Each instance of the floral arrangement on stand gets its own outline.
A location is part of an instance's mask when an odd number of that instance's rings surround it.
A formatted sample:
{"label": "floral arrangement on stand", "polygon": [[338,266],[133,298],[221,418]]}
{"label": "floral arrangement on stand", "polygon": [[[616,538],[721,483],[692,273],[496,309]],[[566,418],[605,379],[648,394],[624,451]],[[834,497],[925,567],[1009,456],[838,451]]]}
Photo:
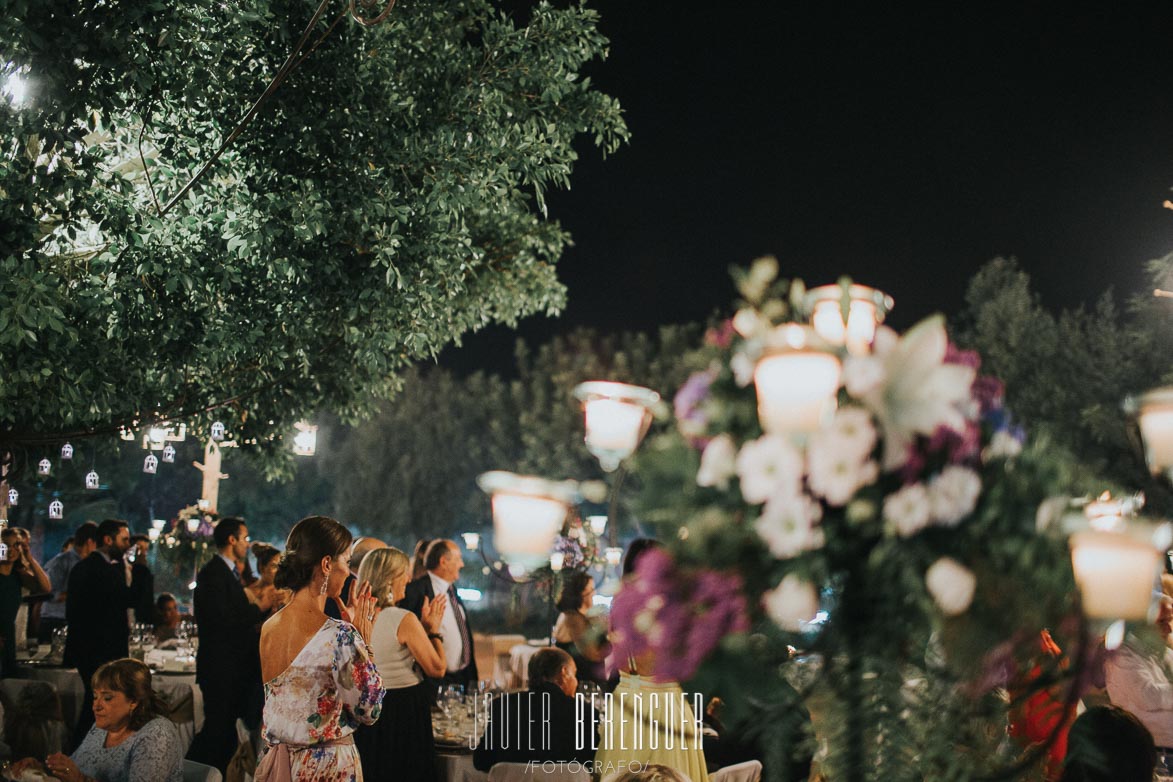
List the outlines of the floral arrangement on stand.
{"label": "floral arrangement on stand", "polygon": [[160,572],[159,576],[165,583],[160,582],[159,589],[178,590],[176,594],[185,594],[189,584],[195,580],[195,574],[216,552],[213,542],[213,529],[220,516],[214,512],[201,509],[195,504],[181,509],[169,523],[160,536],[156,550],[156,554]]}
{"label": "floral arrangement on stand", "polygon": [[[767,769],[783,770],[787,756],[812,740],[801,717],[809,706],[827,778],[839,780],[948,780],[1037,773],[1034,756],[1004,740],[1010,704],[999,693],[1021,690],[1026,670],[1037,688],[1063,680],[1059,662],[1038,661],[1038,633],[1047,627],[1069,655],[1079,646],[1082,630],[1065,536],[1039,506],[1048,496],[1077,494],[1078,471],[1068,457],[1026,437],[1003,407],[1000,381],[980,374],[980,357],[950,343],[940,315],[923,320],[902,336],[881,325],[865,344],[828,345],[806,325],[810,296],[800,281],[779,280],[776,260],[764,258],[736,276],[742,300],[733,319],[709,331],[698,353],[688,358],[698,369],[675,397],[675,427],[652,437],[632,466],[644,487],[639,500],[641,520],[655,524],[667,548],[641,558],[636,580],[617,595],[611,608],[616,658],[653,653],[656,674],[725,700],[729,719],[744,725],[767,752]],[[762,396],[764,358],[796,349],[813,356],[809,373],[838,365],[824,405],[813,422],[794,399],[779,408]],[[841,283],[843,324],[849,316],[851,284]]]}

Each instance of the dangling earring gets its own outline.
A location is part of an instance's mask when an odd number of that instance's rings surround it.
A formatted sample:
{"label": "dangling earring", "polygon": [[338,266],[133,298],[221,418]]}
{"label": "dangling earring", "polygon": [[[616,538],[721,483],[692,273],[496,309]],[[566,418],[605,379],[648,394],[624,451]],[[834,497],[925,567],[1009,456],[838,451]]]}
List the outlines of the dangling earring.
{"label": "dangling earring", "polygon": [[325,596],[327,591],[328,577],[328,573],[323,579],[319,594],[321,596]]}

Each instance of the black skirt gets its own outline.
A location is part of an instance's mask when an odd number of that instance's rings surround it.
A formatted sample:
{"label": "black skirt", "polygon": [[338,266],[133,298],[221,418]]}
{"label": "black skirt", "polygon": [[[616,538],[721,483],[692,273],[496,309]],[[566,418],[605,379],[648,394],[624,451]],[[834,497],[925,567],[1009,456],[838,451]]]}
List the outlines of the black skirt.
{"label": "black skirt", "polygon": [[405,780],[424,782],[438,782],[431,716],[431,690],[426,681],[410,687],[384,691],[381,715],[374,725],[359,727],[354,735],[355,744],[360,756],[365,782],[398,782]]}

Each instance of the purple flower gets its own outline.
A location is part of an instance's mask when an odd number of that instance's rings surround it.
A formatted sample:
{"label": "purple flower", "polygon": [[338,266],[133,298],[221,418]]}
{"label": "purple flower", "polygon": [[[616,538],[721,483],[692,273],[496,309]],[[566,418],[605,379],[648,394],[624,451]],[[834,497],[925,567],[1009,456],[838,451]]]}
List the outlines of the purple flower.
{"label": "purple flower", "polygon": [[703,661],[725,635],[749,630],[745,599],[741,592],[741,579],[736,575],[705,569],[682,571],[667,552],[656,549],[643,554],[633,576],[614,599],[611,614],[615,634],[614,653],[621,660],[651,652],[655,660],[653,673],[659,680],[682,681],[691,677]]}
{"label": "purple flower", "polygon": [[981,364],[981,357],[977,351],[960,349],[953,343],[949,341],[944,359],[944,363],[955,364],[973,368],[975,371],[979,369]]}
{"label": "purple flower", "polygon": [[704,335],[704,344],[723,349],[727,348],[732,344],[732,340],[735,332],[733,325],[732,319],[726,319],[717,327],[707,329]]}
{"label": "purple flower", "polygon": [[980,405],[981,415],[985,416],[993,411],[1001,409],[1003,404],[1004,390],[1004,384],[1000,379],[987,375],[980,375],[974,381],[972,388],[972,394],[974,398]]}
{"label": "purple flower", "polygon": [[554,551],[563,553],[563,567],[569,569],[577,568],[583,565],[585,561],[583,549],[577,541],[568,537],[560,536],[555,540]]}
{"label": "purple flower", "polygon": [[674,412],[678,427],[693,448],[701,448],[708,442],[704,435],[708,422],[708,417],[701,408],[704,402],[708,399],[711,385],[716,376],[709,370],[693,373],[680,388],[674,398]]}

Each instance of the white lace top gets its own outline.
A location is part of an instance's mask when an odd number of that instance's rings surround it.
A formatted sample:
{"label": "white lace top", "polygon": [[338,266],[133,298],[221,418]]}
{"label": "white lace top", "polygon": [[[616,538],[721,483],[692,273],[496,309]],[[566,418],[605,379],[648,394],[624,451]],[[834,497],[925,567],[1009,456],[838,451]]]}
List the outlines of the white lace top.
{"label": "white lace top", "polygon": [[157,717],[148,722],[133,735],[115,747],[105,748],[107,732],[95,726],[90,729],[83,741],[71,757],[85,775],[103,782],[183,782],[183,752],[179,735],[174,723],[164,717]]}

